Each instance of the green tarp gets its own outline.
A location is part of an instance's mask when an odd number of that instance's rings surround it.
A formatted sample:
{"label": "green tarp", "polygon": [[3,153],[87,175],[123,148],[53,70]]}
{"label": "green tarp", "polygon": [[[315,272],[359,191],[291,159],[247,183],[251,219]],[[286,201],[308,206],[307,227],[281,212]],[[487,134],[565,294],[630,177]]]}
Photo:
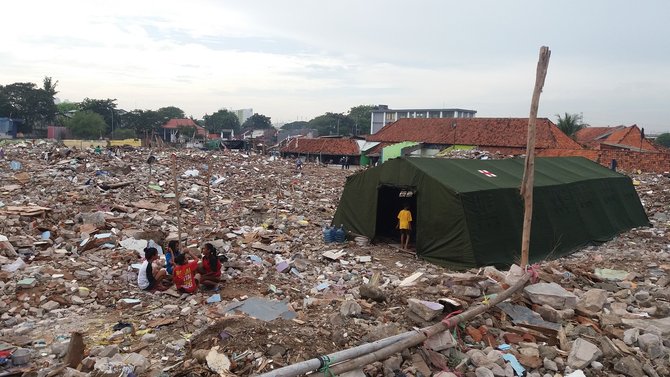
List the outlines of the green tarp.
{"label": "green tarp", "polygon": [[[388,161],[381,165],[353,175],[348,178],[333,221],[334,226],[343,224],[346,229],[373,239],[396,232],[389,224],[395,224],[394,216],[408,199],[401,193],[413,192],[412,206],[415,232],[412,240],[420,257],[433,263],[459,269],[490,265],[504,267],[519,262],[523,214],[523,200],[518,193],[524,166],[524,159],[486,160],[455,160],[435,158],[403,158]],[[587,245],[596,244],[609,240],[619,233],[635,227],[650,225],[630,177],[619,174],[582,157],[536,158],[530,260],[534,262],[561,257]]]}

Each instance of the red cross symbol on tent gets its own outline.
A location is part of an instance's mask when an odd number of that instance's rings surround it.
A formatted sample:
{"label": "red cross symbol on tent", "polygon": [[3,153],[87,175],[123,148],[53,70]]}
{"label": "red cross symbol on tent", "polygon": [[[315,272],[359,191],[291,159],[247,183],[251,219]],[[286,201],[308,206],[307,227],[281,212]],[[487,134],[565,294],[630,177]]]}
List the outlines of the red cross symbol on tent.
{"label": "red cross symbol on tent", "polygon": [[496,177],[496,175],[492,173],[487,170],[478,170],[478,172],[486,176],[487,177]]}

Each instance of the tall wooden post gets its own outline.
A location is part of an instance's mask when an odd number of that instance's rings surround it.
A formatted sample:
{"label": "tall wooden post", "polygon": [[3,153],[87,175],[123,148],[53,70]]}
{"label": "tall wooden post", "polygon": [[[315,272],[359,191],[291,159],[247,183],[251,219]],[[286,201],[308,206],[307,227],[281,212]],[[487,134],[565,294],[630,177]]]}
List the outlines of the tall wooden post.
{"label": "tall wooden post", "polygon": [[181,249],[182,244],[181,235],[180,208],[180,202],[179,200],[180,196],[178,186],[178,181],[177,177],[178,173],[177,168],[177,157],[175,153],[172,154],[173,166],[173,179],[175,195],[176,213],[175,211],[178,231],[178,242]]}
{"label": "tall wooden post", "polygon": [[205,167],[206,171],[206,187],[205,210],[205,223],[209,225],[210,213],[210,192],[212,164],[212,160],[211,155],[208,154]]}
{"label": "tall wooden post", "polygon": [[531,104],[528,129],[526,155],[524,173],[520,193],[524,201],[524,214],[520,264],[523,269],[527,266],[529,258],[529,251],[533,204],[534,167],[536,130],[536,122],[540,95],[542,91],[547,72],[550,55],[549,47],[543,46],[540,50],[536,73],[536,80]]}
{"label": "tall wooden post", "polygon": [[[277,192],[276,199],[275,214],[274,219],[275,217],[275,222],[278,218],[278,210],[281,192],[281,175],[278,179]],[[275,225],[276,227],[276,222]]]}

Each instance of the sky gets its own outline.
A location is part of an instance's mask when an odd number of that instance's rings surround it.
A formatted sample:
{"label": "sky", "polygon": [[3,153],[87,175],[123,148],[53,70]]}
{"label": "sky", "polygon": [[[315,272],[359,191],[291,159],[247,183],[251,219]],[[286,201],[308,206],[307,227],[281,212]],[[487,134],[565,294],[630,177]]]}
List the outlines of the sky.
{"label": "sky", "polygon": [[594,126],[637,125],[649,132],[670,131],[670,5],[669,1],[575,0],[476,0],[466,1],[432,0],[398,1],[334,0],[148,1],[45,1],[23,0],[3,4],[3,31],[0,37],[0,86],[22,81],[40,84],[46,75],[58,81],[58,99],[76,102],[86,99],[117,99],[118,108],[128,110],[177,106],[196,119],[221,109],[250,108],[271,118],[274,123],[308,120],[326,112],[346,113],[352,106],[384,104],[392,108],[460,108],[476,110],[478,117],[528,117],[540,46],[551,48],[549,67],[538,114],[556,121],[557,114],[569,113],[582,114],[584,122]]}

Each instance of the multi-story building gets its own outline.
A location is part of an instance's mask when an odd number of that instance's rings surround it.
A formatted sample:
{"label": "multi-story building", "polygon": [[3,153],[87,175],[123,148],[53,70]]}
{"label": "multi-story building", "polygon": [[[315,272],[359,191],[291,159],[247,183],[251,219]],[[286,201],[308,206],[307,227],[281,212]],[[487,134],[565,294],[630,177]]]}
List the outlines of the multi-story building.
{"label": "multi-story building", "polygon": [[386,125],[388,124],[404,118],[471,118],[475,117],[476,111],[456,108],[438,109],[389,109],[387,105],[379,105],[377,110],[372,110],[370,134],[374,134]]}
{"label": "multi-story building", "polygon": [[239,120],[240,124],[242,124],[249,118],[253,115],[253,111],[252,107],[247,109],[231,110],[231,112],[235,114]]}

